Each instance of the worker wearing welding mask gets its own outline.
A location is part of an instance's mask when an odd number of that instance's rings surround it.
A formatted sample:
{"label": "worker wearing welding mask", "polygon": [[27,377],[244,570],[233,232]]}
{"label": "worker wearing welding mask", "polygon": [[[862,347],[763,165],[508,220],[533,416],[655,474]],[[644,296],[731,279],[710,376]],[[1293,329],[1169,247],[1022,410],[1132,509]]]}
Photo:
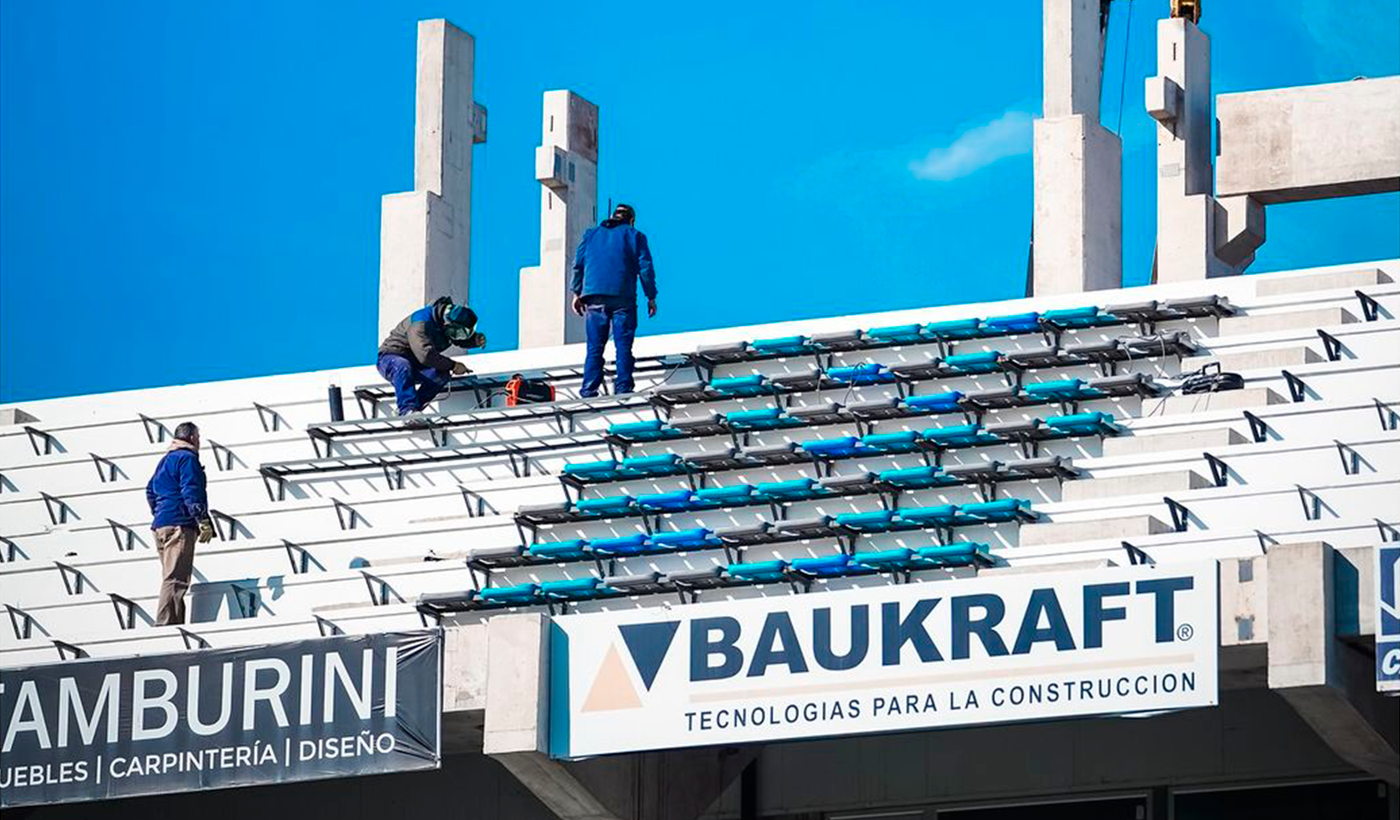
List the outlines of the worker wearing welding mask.
{"label": "worker wearing welding mask", "polygon": [[469,349],[478,349],[486,345],[486,337],[476,330],[477,316],[470,308],[453,304],[451,297],[441,297],[431,304],[413,312],[390,331],[378,349],[377,371],[394,386],[398,416],[418,417],[454,376],[461,376],[471,372],[465,365],[446,356],[444,352],[453,346]]}

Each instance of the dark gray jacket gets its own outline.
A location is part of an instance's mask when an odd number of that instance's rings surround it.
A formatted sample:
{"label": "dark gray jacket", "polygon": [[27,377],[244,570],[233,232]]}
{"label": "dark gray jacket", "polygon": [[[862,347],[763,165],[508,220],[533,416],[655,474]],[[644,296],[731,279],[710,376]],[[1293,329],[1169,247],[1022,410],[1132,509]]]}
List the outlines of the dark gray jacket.
{"label": "dark gray jacket", "polygon": [[[451,372],[454,362],[443,354],[453,343],[446,335],[444,317],[446,310],[452,303],[448,297],[441,297],[433,303],[413,312],[390,331],[379,347],[379,354],[391,354],[405,357],[425,368],[433,368],[447,373]],[[469,345],[458,345],[470,350]]]}

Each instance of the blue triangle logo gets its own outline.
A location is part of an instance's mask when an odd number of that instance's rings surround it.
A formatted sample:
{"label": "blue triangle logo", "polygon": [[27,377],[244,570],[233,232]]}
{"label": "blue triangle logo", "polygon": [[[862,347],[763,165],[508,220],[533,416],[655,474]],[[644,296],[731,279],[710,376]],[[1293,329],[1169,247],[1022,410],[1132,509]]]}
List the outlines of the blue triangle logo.
{"label": "blue triangle logo", "polygon": [[649,691],[672,642],[680,621],[650,623],[620,625],[619,629],[629,652],[647,690]]}

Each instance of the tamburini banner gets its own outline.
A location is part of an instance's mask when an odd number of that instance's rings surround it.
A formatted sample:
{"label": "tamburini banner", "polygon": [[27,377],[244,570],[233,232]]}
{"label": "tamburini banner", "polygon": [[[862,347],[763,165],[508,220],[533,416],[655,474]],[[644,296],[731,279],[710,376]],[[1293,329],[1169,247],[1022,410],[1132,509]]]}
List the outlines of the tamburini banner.
{"label": "tamburini banner", "polygon": [[1400,545],[1377,546],[1375,551],[1377,563],[1376,570],[1377,587],[1376,592],[1376,678],[1378,691],[1393,694],[1400,693],[1400,603],[1397,599],[1397,570],[1400,563]]}
{"label": "tamburini banner", "polygon": [[0,672],[0,806],[11,807],[435,768],[440,765],[442,632],[437,630],[334,637],[264,646],[58,663]]}
{"label": "tamburini banner", "polygon": [[1215,561],[969,578],[625,611],[561,616],[551,624],[550,753],[565,758],[647,750],[1202,707],[1218,704],[1218,579]]}

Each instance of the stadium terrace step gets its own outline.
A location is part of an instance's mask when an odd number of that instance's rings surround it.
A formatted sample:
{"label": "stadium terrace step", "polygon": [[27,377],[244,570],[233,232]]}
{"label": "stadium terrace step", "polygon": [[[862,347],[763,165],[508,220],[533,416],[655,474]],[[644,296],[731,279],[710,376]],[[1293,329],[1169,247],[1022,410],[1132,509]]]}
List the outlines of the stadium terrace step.
{"label": "stadium terrace step", "polygon": [[1066,483],[1062,491],[1062,500],[1067,503],[1087,501],[1131,495],[1146,494],[1157,494],[1187,491],[1212,486],[1210,479],[1192,470],[1177,470],[1173,471],[1084,479]]}
{"label": "stadium terrace step", "polygon": [[1269,297],[1325,290],[1358,288],[1391,283],[1391,278],[1378,268],[1364,268],[1354,270],[1311,273],[1301,276],[1279,277],[1261,277],[1256,284],[1256,294],[1261,297]]}
{"label": "stadium terrace step", "polygon": [[1181,366],[1182,372],[1189,372],[1211,363],[1218,363],[1223,370],[1233,372],[1264,369],[1275,369],[1314,363],[1323,361],[1324,357],[1308,346],[1283,347],[1222,353],[1217,355],[1197,356],[1184,359]]}
{"label": "stadium terrace step", "polygon": [[1213,448],[1221,448],[1245,443],[1250,440],[1239,432],[1229,427],[1212,428],[1116,437],[1104,440],[1103,457],[1129,456],[1178,450],[1191,450],[1203,452]]}
{"label": "stadium terrace step", "polygon": [[1129,516],[1065,522],[1046,522],[1023,525],[1020,530],[1019,546],[1030,547],[1077,541],[1098,541],[1106,539],[1128,539],[1172,532],[1174,528],[1152,515]]}
{"label": "stadium terrace step", "polygon": [[1288,403],[1287,399],[1268,387],[1247,387],[1242,389],[1222,392],[1171,396],[1144,399],[1141,413],[1142,417],[1189,414],[1231,409],[1243,409]]}
{"label": "stadium terrace step", "polygon": [[1220,320],[1219,335],[1223,337],[1291,330],[1301,327],[1315,328],[1332,326],[1357,322],[1356,317],[1347,309],[1340,307],[1325,307],[1320,308],[1231,317]]}

